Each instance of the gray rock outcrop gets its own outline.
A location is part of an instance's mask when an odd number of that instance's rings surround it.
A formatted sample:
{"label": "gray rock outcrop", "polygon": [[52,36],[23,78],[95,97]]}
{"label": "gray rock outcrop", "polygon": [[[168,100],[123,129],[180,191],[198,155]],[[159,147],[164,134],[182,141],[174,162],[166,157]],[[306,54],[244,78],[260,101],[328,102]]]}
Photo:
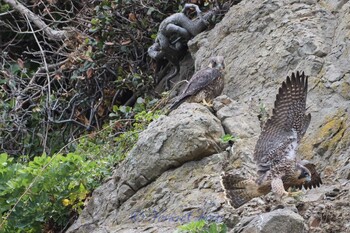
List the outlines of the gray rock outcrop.
{"label": "gray rock outcrop", "polygon": [[303,217],[289,209],[279,209],[266,213],[262,213],[255,217],[246,219],[242,219],[243,226],[237,226],[238,229],[231,233],[237,232],[242,233],[269,233],[273,232],[290,233],[297,233],[306,232],[306,229],[304,225],[304,221]]}
{"label": "gray rock outcrop", "polygon": [[[214,103],[214,114],[199,104],[183,104],[179,109],[151,124],[146,131],[141,134],[138,142],[125,160],[118,166],[113,177],[94,192],[90,202],[74,225],[67,232],[172,232],[183,223],[204,218],[213,221],[223,221],[234,232],[248,232],[248,226],[257,226],[259,216],[270,216],[272,221],[266,222],[266,228],[274,232],[279,232],[271,222],[286,221],[291,218],[307,232],[350,232],[349,222],[350,216],[350,174],[349,170],[350,146],[350,26],[350,1],[310,0],[305,1],[293,0],[244,0],[231,8],[222,21],[211,30],[200,34],[190,41],[189,46],[198,71],[210,56],[221,55],[225,57],[226,68],[224,96],[218,97]],[[298,151],[302,158],[310,160],[316,164],[321,173],[324,184],[318,189],[306,191],[301,200],[294,200],[289,203],[298,213],[285,210],[274,210],[278,204],[270,194],[253,200],[238,209],[233,209],[226,204],[223,192],[219,180],[223,162],[229,161],[228,169],[246,176],[254,176],[255,166],[252,159],[254,147],[260,133],[260,123],[257,116],[271,111],[278,88],[288,75],[297,70],[304,70],[309,77],[308,110],[312,115],[311,122]],[[225,132],[240,137],[229,152],[223,151],[218,140]],[[272,217],[281,211],[286,215],[280,218]]]}
{"label": "gray rock outcrop", "polygon": [[[94,192],[93,196],[85,210],[79,219],[69,230],[74,231],[83,232],[90,231],[100,224],[100,221],[106,223],[106,218],[113,213],[119,216],[112,221],[120,223],[125,219],[133,220],[133,216],[136,212],[145,211],[148,205],[154,206],[157,202],[154,198],[162,198],[162,189],[158,192],[151,194],[149,201],[142,209],[136,210],[132,210],[132,206],[136,204],[138,200],[142,199],[146,200],[146,197],[137,195],[139,190],[151,183],[168,170],[172,170],[181,166],[186,162],[199,160],[222,151],[219,139],[224,133],[221,123],[207,108],[199,104],[188,104],[186,102],[168,116],[163,116],[149,125],[147,129],[140,134],[138,142],[123,162],[116,170],[112,178]],[[175,216],[172,211],[164,216]],[[181,175],[174,176],[178,181]],[[139,221],[140,216],[137,216],[135,221]],[[190,176],[186,178],[190,181]],[[126,207],[127,212],[123,212]],[[176,173],[180,173],[176,169]],[[150,214],[154,213],[150,210]]]}

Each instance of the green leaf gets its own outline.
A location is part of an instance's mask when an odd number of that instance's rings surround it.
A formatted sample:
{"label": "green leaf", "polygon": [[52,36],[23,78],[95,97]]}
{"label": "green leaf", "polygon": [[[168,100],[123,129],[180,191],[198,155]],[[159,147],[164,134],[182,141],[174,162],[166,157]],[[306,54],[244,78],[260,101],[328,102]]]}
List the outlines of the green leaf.
{"label": "green leaf", "polygon": [[95,18],[93,18],[92,20],[91,18],[91,23],[92,25],[96,25],[100,24],[101,21],[99,19]]}
{"label": "green leaf", "polygon": [[239,137],[236,137],[230,134],[226,134],[221,137],[221,141],[225,143],[231,141],[235,142],[238,138]]}
{"label": "green leaf", "polygon": [[115,113],[118,112],[119,108],[117,105],[113,105],[112,109],[114,113],[115,111]]}
{"label": "green leaf", "polygon": [[155,10],[155,8],[154,7],[150,7],[147,12],[147,15],[151,15]]}
{"label": "green leaf", "polygon": [[101,7],[105,10],[110,10],[112,8],[110,6],[104,5]]}
{"label": "green leaf", "polygon": [[8,155],[6,153],[2,153],[1,155],[0,153],[0,165],[5,166],[7,165],[7,161]]}

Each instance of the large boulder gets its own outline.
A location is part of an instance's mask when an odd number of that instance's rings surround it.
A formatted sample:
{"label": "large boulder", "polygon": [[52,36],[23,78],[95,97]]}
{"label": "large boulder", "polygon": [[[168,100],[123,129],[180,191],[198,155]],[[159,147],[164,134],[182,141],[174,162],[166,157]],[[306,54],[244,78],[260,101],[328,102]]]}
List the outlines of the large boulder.
{"label": "large boulder", "polygon": [[[79,219],[70,229],[70,231],[80,230],[78,232],[92,231],[100,221],[104,221],[111,211],[116,211],[120,215],[132,216],[133,210],[127,210],[123,213],[123,203],[136,194],[141,189],[154,181],[165,172],[179,167],[187,162],[199,160],[205,157],[222,151],[220,144],[220,137],[224,135],[224,131],[219,120],[205,107],[199,104],[191,104],[185,103],[168,115],[170,116],[164,116],[151,123],[146,130],[139,134],[139,139],[124,161],[119,166],[116,170],[112,178],[94,192],[92,197],[88,205]],[[144,192],[135,200],[146,199]]]}
{"label": "large boulder", "polygon": [[238,225],[237,228],[239,228],[232,232],[249,233],[269,233],[273,232],[290,233],[297,233],[306,232],[306,228],[304,224],[304,220],[303,217],[289,209],[278,209],[267,213],[260,214],[253,218],[249,218],[248,221],[244,222],[244,226],[241,230]]}

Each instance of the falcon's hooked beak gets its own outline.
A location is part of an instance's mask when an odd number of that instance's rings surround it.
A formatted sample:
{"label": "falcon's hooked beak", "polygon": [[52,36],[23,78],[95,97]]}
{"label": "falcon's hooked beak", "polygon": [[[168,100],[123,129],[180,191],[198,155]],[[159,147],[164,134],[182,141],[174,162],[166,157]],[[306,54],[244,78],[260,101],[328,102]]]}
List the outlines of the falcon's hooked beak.
{"label": "falcon's hooked beak", "polygon": [[219,70],[224,70],[225,68],[225,64],[224,63],[220,63],[218,64],[217,64],[215,68],[217,68]]}
{"label": "falcon's hooked beak", "polygon": [[208,67],[210,68],[214,68],[222,71],[225,69],[225,65],[224,58],[223,56],[217,56],[212,58]]}
{"label": "falcon's hooked beak", "polygon": [[306,182],[310,182],[311,180],[311,176],[309,175],[307,175],[305,179]]}
{"label": "falcon's hooked beak", "polygon": [[306,183],[307,182],[310,182],[311,180],[311,174],[309,170],[307,168],[300,164],[297,164],[297,166],[299,169],[300,173],[298,179],[304,179]]}

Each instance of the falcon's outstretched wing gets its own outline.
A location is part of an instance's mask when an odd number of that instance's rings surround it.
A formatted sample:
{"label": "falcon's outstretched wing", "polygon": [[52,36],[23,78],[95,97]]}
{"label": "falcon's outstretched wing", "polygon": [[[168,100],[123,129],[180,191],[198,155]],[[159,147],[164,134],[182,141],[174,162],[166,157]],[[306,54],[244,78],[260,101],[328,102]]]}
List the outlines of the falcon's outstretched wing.
{"label": "falcon's outstretched wing", "polygon": [[308,77],[304,75],[304,72],[292,73],[291,77],[288,76],[286,82],[283,82],[276,97],[272,117],[266,122],[256,145],[254,153],[254,158],[261,170],[269,170],[272,160],[278,161],[286,157],[289,159],[296,159],[295,152],[297,146],[309,125],[311,118],[311,114],[305,115],[306,107],[306,102],[308,82]]}

